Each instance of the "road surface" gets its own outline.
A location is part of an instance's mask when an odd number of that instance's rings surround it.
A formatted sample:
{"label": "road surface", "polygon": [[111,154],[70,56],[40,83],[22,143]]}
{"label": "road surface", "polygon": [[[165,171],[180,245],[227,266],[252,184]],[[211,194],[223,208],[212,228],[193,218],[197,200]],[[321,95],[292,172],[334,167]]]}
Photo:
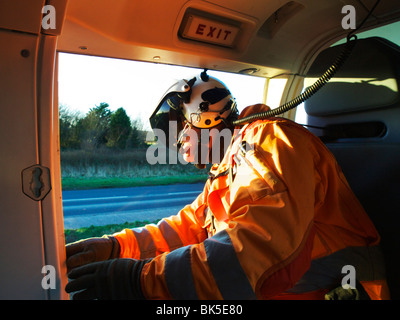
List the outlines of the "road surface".
{"label": "road surface", "polygon": [[186,205],[191,203],[203,190],[204,183],[199,183],[195,184],[187,184],[160,186],[125,188],[102,189],[75,191],[63,191],[64,229],[72,229],[94,225],[118,224],[126,222],[141,221],[146,220],[150,221],[176,214],[181,209]]}

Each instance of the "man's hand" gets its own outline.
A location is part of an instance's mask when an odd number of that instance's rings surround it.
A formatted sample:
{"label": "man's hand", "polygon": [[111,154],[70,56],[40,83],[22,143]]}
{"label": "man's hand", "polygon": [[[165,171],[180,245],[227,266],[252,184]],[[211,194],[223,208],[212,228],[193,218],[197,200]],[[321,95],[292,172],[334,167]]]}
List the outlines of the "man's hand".
{"label": "man's hand", "polygon": [[75,242],[67,245],[66,248],[67,262],[67,268],[68,272],[77,267],[82,266],[89,263],[111,259],[118,258],[119,256],[120,247],[118,241],[114,237],[110,236],[106,236],[99,238],[92,238]]}
{"label": "man's hand", "polygon": [[141,287],[140,280],[141,271],[143,267],[150,260],[121,259],[116,259],[88,264],[84,266],[76,268],[68,274],[68,278],[72,279],[66,286],[65,291],[69,293],[80,291],[74,294],[72,298],[75,300],[98,299],[104,300],[109,299],[128,299],[143,300],[144,298]]}

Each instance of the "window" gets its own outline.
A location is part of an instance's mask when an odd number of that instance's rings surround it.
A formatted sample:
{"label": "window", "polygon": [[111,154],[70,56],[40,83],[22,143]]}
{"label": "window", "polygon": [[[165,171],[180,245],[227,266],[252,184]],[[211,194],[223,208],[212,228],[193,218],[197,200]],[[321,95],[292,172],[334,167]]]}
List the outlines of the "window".
{"label": "window", "polygon": [[[97,57],[59,53],[59,93],[61,164],[63,194],[64,224],[67,242],[78,239],[69,237],[72,230],[77,228],[146,220],[151,222],[163,217],[176,213],[185,205],[192,202],[201,191],[207,176],[207,171],[201,171],[190,165],[177,164],[173,165],[150,165],[146,160],[147,140],[151,129],[148,120],[163,95],[172,84],[181,79],[188,79],[201,73],[202,69]],[[239,111],[250,105],[263,102],[265,78],[221,72],[209,70],[208,74],[223,81],[236,99]],[[116,190],[115,187],[132,187],[141,185],[142,189]],[[191,183],[190,186],[181,187],[175,183]],[[111,231],[100,230],[97,236]],[[172,183],[176,185],[169,187],[161,187]],[[97,235],[81,234],[85,237]],[[123,228],[119,226],[114,232]]]}
{"label": "window", "polygon": [[269,80],[268,90],[266,104],[272,109],[279,107],[281,104],[281,100],[284,89],[287,82],[287,79],[274,78]]}

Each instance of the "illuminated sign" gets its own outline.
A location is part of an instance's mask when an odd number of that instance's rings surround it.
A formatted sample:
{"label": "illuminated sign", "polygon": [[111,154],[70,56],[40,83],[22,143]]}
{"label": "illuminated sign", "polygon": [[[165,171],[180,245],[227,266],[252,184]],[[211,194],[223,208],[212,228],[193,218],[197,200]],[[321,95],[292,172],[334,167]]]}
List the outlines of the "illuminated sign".
{"label": "illuminated sign", "polygon": [[236,37],[239,31],[238,27],[208,19],[193,15],[189,15],[185,25],[181,34],[182,37],[193,40],[215,44],[227,47],[234,47]]}

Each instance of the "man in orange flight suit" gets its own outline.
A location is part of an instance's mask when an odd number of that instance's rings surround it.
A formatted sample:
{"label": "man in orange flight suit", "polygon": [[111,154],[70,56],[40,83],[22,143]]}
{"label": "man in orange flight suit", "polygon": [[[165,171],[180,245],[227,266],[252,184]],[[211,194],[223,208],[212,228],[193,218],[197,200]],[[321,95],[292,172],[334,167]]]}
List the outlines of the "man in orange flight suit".
{"label": "man in orange flight suit", "polygon": [[[379,244],[380,238],[374,226],[351,190],[334,157],[320,140],[298,124],[282,118],[259,120],[234,129],[231,124],[237,115],[235,102],[224,84],[204,73],[190,80],[177,83],[165,95],[150,120],[154,130],[161,129],[169,136],[167,122],[177,120],[180,133],[175,142],[188,162],[211,157],[212,146],[218,141],[218,132],[228,129],[233,138],[220,163],[213,165],[203,191],[192,204],[186,206],[175,216],[163,219],[156,225],[151,224],[141,228],[127,229],[112,235],[80,241],[67,246],[67,263],[70,281],[66,288],[67,293],[82,290],[74,295],[74,299],[318,299],[337,297],[336,288],[340,291],[346,275],[355,277],[353,284],[356,288],[346,290],[371,299],[389,299]],[[205,129],[210,131],[210,144],[195,143],[191,134]],[[267,106],[260,104],[247,107],[238,118],[267,110]]]}

